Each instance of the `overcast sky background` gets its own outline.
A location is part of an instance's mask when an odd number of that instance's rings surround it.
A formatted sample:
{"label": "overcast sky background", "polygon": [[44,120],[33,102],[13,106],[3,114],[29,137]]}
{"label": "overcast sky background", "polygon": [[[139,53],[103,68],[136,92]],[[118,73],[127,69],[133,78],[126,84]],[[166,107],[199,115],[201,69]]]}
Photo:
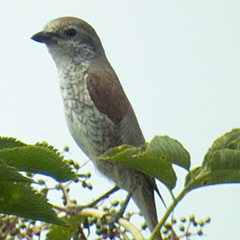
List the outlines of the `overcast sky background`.
{"label": "overcast sky background", "polygon": [[[43,1],[2,1],[0,12],[0,58],[1,68],[0,109],[2,114],[0,128],[0,134],[4,136],[13,136],[29,144],[44,140],[60,149],[67,143],[70,147],[70,156],[81,164],[88,159],[76,145],[69,133],[64,119],[62,101],[59,90],[56,67],[45,46],[30,40],[31,36],[42,29],[43,25],[54,18],[62,16],[75,16],[84,19],[94,27],[101,39],[109,60],[117,73],[125,91],[133,106],[146,140],[150,140],[155,134],[166,134],[179,140],[190,153],[192,162],[191,168],[200,165],[204,155],[214,139],[235,127],[240,127],[240,1],[217,0],[213,1],[201,0],[169,1],[157,0],[127,1],[123,0],[85,1]],[[190,192],[175,210],[175,216],[195,214],[197,219],[211,216],[211,224],[205,227],[203,239],[240,239],[240,186],[236,184],[202,188]],[[78,198],[79,203],[87,202],[114,185],[94,170],[91,162],[82,171],[92,171],[94,176],[91,181],[94,187],[93,191],[77,188],[71,196]],[[178,186],[175,191],[175,195],[181,190],[186,171],[176,168],[178,173]],[[159,187],[167,204],[170,204],[170,197],[165,187],[159,182]],[[164,209],[159,199],[157,201],[159,218],[163,215]],[[118,195],[112,196],[111,199],[126,196],[122,190]],[[129,209],[137,209],[132,202]]]}

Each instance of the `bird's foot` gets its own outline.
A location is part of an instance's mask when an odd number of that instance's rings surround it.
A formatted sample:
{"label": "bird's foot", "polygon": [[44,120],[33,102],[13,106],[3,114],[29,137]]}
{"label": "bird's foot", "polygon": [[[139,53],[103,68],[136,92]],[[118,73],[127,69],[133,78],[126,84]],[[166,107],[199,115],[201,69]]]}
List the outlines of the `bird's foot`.
{"label": "bird's foot", "polygon": [[114,237],[118,231],[116,228],[117,228],[117,225],[114,223],[117,223],[120,218],[122,217],[128,203],[130,199],[131,194],[128,194],[128,195],[124,202],[122,203],[119,211],[116,211],[114,210],[109,213],[109,212],[103,215],[102,219],[101,219],[103,224],[108,224],[109,229],[108,230],[108,235],[110,239],[114,239]]}
{"label": "bird's foot", "polygon": [[111,239],[115,239],[115,237],[118,233],[118,227],[116,223],[118,222],[118,220],[122,215],[121,213],[114,211],[110,211],[112,212],[108,212],[103,215],[100,221],[101,223],[100,222],[101,228],[99,225],[100,229],[101,229],[105,230],[105,234]]}
{"label": "bird's foot", "polygon": [[82,209],[82,206],[80,206],[74,205],[76,206],[72,206],[68,208],[67,214],[69,214],[71,216],[79,214],[79,213]]}

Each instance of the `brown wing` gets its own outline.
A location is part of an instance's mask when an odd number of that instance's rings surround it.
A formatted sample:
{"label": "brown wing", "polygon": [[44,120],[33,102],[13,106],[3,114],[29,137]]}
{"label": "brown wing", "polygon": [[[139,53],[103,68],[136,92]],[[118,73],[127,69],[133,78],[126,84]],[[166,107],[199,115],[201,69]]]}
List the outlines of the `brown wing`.
{"label": "brown wing", "polygon": [[135,146],[139,146],[145,143],[145,141],[137,120],[131,105],[119,81],[117,76],[109,64],[109,67],[101,67],[89,69],[88,73],[87,82],[87,87],[90,95],[95,105],[101,113],[106,114],[119,128],[119,138],[118,145],[127,144]]}
{"label": "brown wing", "polygon": [[95,68],[89,69],[88,73],[87,82],[87,87],[90,95],[95,105],[101,113],[105,114],[116,124],[120,123],[123,118],[128,112],[132,108],[127,98],[117,77],[113,69],[99,68]]}

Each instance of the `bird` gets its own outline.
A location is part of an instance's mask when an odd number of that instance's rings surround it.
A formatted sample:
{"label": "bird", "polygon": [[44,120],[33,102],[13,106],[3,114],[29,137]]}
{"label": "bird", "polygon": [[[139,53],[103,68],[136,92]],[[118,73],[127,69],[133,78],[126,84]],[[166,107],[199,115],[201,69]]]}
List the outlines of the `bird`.
{"label": "bird", "polygon": [[[85,21],[76,17],[59,17],[45,24],[42,30],[33,35],[31,39],[40,43],[45,43],[57,67],[60,90],[63,102],[65,117],[69,130],[76,143],[82,150],[93,162],[98,170],[108,178],[115,182],[116,186],[124,189],[128,191],[143,215],[150,231],[153,231],[158,222],[154,195],[154,190],[161,197],[154,178],[121,163],[98,159],[101,155],[111,148],[125,144],[137,147],[145,144],[145,140],[134,111],[115,72],[107,58],[101,41],[93,27]],[[160,233],[155,239],[161,239]]]}

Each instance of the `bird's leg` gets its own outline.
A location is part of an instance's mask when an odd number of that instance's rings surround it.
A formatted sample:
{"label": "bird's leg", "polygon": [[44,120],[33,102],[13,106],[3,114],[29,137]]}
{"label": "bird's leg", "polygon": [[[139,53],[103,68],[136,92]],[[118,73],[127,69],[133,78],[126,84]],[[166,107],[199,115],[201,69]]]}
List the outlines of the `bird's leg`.
{"label": "bird's leg", "polygon": [[128,193],[127,197],[126,198],[123,203],[122,203],[119,211],[112,214],[110,219],[109,222],[109,233],[111,239],[111,236],[114,236],[113,230],[114,228],[114,223],[118,221],[122,216],[124,212],[131,197],[131,193]]}
{"label": "bird's leg", "polygon": [[129,192],[125,200],[121,205],[120,210],[116,213],[115,217],[116,215],[115,221],[117,221],[121,216],[122,218],[122,216],[124,212],[131,197],[131,195]]}

